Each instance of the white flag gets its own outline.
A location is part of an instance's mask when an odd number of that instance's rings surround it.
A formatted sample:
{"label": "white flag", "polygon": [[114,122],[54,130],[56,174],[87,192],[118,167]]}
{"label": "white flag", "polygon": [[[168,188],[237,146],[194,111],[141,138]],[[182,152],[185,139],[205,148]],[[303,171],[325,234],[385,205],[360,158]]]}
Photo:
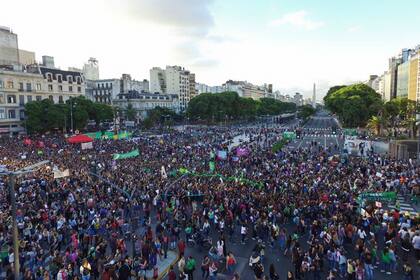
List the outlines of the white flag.
{"label": "white flag", "polygon": [[167,175],[166,170],[164,166],[162,166],[161,169],[161,174],[162,178],[166,179],[167,177]]}
{"label": "white flag", "polygon": [[68,177],[69,175],[69,169],[67,169],[63,171],[57,170],[52,171],[54,172],[54,177],[55,179],[58,178]]}

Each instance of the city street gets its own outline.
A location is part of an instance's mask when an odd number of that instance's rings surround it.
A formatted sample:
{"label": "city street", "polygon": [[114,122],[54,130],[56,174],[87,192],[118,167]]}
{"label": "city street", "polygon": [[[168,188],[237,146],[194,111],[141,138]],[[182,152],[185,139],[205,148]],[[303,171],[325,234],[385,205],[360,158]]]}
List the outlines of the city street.
{"label": "city street", "polygon": [[[336,120],[331,116],[324,112],[319,112],[314,116],[309,119],[303,126],[300,138],[292,141],[289,145],[292,149],[306,149],[310,148],[312,142],[316,142],[318,146],[321,146],[325,148],[329,147],[334,148],[336,145],[341,150],[344,143],[344,139],[341,134],[341,130]],[[334,151],[339,151],[335,149]]]}

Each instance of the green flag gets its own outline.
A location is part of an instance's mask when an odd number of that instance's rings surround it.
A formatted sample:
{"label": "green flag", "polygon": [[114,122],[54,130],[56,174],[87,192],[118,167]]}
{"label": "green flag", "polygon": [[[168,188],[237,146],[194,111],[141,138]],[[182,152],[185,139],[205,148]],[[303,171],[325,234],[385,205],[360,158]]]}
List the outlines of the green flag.
{"label": "green flag", "polygon": [[185,175],[183,174],[189,173],[189,170],[186,168],[179,168],[179,170],[178,170],[180,174]]}
{"label": "green flag", "polygon": [[38,150],[37,153],[38,155],[42,155],[43,153],[43,151],[42,150]]}
{"label": "green flag", "polygon": [[130,152],[121,154],[117,154],[117,153],[113,155],[113,159],[116,160],[131,158],[136,157],[139,155],[139,151],[140,150],[136,149]]}
{"label": "green flag", "polygon": [[212,174],[215,170],[215,163],[216,162],[212,161],[210,162],[209,163],[209,170]]}

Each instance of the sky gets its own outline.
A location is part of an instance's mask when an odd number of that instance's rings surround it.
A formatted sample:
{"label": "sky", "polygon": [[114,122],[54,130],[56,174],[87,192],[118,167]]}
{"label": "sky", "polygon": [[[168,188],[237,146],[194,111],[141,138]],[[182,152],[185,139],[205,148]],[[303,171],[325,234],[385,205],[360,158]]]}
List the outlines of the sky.
{"label": "sky", "polygon": [[81,68],[90,57],[98,58],[100,67],[100,78],[118,78],[125,72],[137,79],[149,79],[149,69],[155,66],[181,65],[195,73],[197,82],[213,85],[220,85],[229,79],[244,80],[257,84],[272,83],[274,88],[288,94],[298,91],[310,97],[313,83],[317,84],[319,100],[330,86],[366,80],[370,74],[381,74],[386,70],[389,57],[395,55],[402,49],[420,44],[420,18],[417,12],[420,8],[420,0],[397,1],[391,0],[354,0],[348,1],[326,0],[80,0],[65,1],[61,0],[13,0],[0,4],[0,25],[10,27],[19,37],[19,47],[26,50],[35,51],[38,61],[44,55],[54,56],[56,65],[64,69],[71,67]]}

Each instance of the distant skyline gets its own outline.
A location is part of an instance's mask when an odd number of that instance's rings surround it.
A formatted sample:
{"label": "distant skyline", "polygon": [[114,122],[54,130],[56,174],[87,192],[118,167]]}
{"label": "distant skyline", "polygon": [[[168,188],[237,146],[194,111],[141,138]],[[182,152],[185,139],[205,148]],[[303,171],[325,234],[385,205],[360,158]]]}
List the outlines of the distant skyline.
{"label": "distant skyline", "polygon": [[55,56],[56,66],[63,68],[80,67],[92,56],[99,60],[101,78],[113,78],[127,72],[137,79],[149,79],[149,69],[155,66],[181,65],[196,73],[197,82],[213,85],[220,85],[229,79],[244,80],[257,84],[272,83],[275,90],[290,94],[298,91],[311,98],[313,82],[317,83],[317,99],[321,99],[330,86],[366,80],[370,74],[380,74],[387,69],[388,58],[397,54],[400,49],[420,44],[420,19],[418,15],[420,1],[408,0],[403,3],[390,0],[358,0],[346,1],[324,0],[317,1],[303,0],[136,0],[75,0],[70,2],[57,0],[32,1],[28,0],[16,0],[3,3],[0,12],[0,25],[9,27],[19,35],[19,47],[26,50],[35,51],[39,61],[42,55]]}

